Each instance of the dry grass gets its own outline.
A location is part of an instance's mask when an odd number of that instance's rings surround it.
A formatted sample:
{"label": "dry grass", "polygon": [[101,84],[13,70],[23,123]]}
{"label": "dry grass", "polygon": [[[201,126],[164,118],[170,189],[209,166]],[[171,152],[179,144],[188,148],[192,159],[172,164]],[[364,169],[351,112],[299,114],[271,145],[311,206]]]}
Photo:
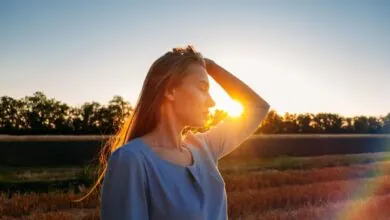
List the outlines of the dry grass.
{"label": "dry grass", "polygon": [[8,216],[19,217],[29,215],[33,213],[45,213],[61,211],[72,209],[93,209],[99,206],[98,193],[96,192],[89,197],[85,200],[79,203],[75,203],[70,200],[74,199],[79,198],[81,194],[76,194],[72,192],[65,193],[61,192],[52,192],[48,193],[44,193],[40,194],[34,193],[18,194],[20,193],[13,194],[12,198],[9,199],[5,193],[0,194],[0,199],[0,216]]}
{"label": "dry grass", "polygon": [[361,198],[366,198],[370,196],[390,194],[390,176],[385,176],[381,177],[355,180],[350,180],[336,181],[299,185],[276,187],[268,188],[260,190],[249,190],[244,193],[240,191],[234,191],[228,192],[229,208],[229,215],[234,219],[240,216],[255,213],[259,213],[279,208],[297,208],[306,205],[322,205],[331,202],[337,202],[345,200]]}
{"label": "dry grass", "polygon": [[375,196],[365,199],[349,200],[336,203],[328,203],[321,206],[308,205],[295,209],[280,209],[274,210],[264,213],[242,216],[237,219],[253,220],[257,219],[280,220],[284,219],[295,220],[310,220],[314,219],[329,220],[339,219],[358,220],[366,220],[370,219],[381,220],[389,219],[390,213],[388,206],[390,203],[390,195],[383,196]]}
{"label": "dry grass", "polygon": [[246,191],[252,189],[262,189],[270,187],[277,187],[289,185],[295,185],[310,184],[314,183],[332,181],[354,179],[360,178],[375,177],[383,175],[390,175],[390,161],[380,162],[362,165],[358,165],[334,167],[330,167],[321,169],[299,170],[289,170],[285,171],[273,170],[268,170],[257,172],[229,173],[222,173],[226,184],[226,191]]}
{"label": "dry grass", "polygon": [[65,210],[56,211],[44,212],[33,212],[32,214],[21,217],[16,217],[6,216],[2,218],[0,218],[0,220],[18,220],[22,219],[29,220],[67,220],[71,219],[86,220],[98,220],[99,218],[99,207],[92,209],[85,209],[87,208],[81,209],[76,208]]}
{"label": "dry grass", "polygon": [[[227,192],[228,196],[228,209],[230,219],[237,219],[252,216],[270,215],[272,210],[283,208],[290,208],[286,211],[279,211],[277,215],[293,215],[291,209],[300,210],[305,207],[312,207],[323,206],[330,203],[354,199],[369,198],[370,196],[385,195],[390,194],[390,176],[383,176],[375,178],[324,182],[310,184],[275,187],[260,189],[251,189],[244,192],[231,190]],[[99,206],[98,201],[98,196],[96,193],[86,200],[80,203],[72,203],[69,199],[79,196],[73,193],[53,193],[44,194],[16,194],[9,200],[4,193],[0,197],[0,204],[3,204],[0,209],[0,216],[4,216],[34,219],[71,219],[74,217],[77,219],[97,219]],[[311,211],[315,214],[321,211]],[[365,205],[360,205],[360,209]],[[289,213],[280,214],[287,211]],[[74,216],[71,218],[67,217]]]}

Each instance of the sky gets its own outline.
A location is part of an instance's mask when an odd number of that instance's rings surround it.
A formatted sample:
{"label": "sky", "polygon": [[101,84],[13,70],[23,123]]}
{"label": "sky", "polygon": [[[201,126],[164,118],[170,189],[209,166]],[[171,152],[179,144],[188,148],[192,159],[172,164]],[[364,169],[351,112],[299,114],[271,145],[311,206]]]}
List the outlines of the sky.
{"label": "sky", "polygon": [[[175,47],[191,44],[204,56],[212,59],[245,83],[270,104],[279,114],[290,113],[313,113],[326,112],[349,116],[381,116],[390,112],[390,2],[386,0],[368,1],[237,1],[233,4],[228,1],[159,1],[58,1],[46,0],[36,1],[0,0],[0,96],[9,96],[18,99],[38,91],[44,92],[47,96],[74,106],[79,106],[86,102],[96,101],[105,104],[115,95],[120,95],[134,105],[137,99],[149,67],[161,55]],[[210,92],[216,103],[216,108],[228,109],[232,101],[227,94],[210,76]]]}

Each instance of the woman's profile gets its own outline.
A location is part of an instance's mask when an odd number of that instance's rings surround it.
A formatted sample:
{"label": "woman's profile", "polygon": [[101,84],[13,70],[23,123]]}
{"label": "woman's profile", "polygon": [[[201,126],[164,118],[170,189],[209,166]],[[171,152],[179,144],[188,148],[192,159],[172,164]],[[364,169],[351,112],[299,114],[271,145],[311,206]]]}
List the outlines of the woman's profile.
{"label": "woman's profile", "polygon": [[[198,219],[212,220],[227,219],[227,198],[225,188],[225,183],[218,169],[218,161],[235,149],[255,131],[268,112],[270,105],[244,83],[212,60],[204,57],[191,46],[183,48],[175,48],[158,58],[151,66],[144,81],[143,86],[132,115],[125,123],[106,150],[108,160],[105,164],[104,177],[102,182],[100,214],[102,220],[114,220],[124,219],[128,220],[159,219],[189,220]],[[231,98],[240,102],[243,108],[241,116],[232,117],[228,116],[221,122],[205,132],[188,132],[183,135],[183,130],[188,127],[203,127],[209,113],[209,109],[216,104],[210,95],[208,75],[212,77],[228,94]]]}

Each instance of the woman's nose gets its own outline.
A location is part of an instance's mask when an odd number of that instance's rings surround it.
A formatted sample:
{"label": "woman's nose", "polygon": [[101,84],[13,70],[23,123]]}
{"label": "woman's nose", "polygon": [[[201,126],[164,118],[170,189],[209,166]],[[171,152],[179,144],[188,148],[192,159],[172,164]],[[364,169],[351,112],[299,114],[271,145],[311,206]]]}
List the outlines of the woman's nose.
{"label": "woman's nose", "polygon": [[216,105],[215,101],[210,97],[212,96],[209,96],[208,103],[208,105],[210,108],[215,106]]}

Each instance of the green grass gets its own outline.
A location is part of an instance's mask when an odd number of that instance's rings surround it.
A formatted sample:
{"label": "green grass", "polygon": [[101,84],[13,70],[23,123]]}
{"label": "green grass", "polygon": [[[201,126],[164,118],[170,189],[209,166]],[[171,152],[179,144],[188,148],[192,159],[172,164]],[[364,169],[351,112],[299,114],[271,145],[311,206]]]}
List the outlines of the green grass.
{"label": "green grass", "polygon": [[[330,155],[311,157],[288,157],[264,158],[248,158],[244,159],[240,158],[224,158],[219,161],[219,169],[223,172],[229,173],[234,172],[270,170],[285,170],[308,169],[342,166],[346,166],[358,164],[363,164],[390,160],[390,153],[384,152],[377,153],[354,154],[346,155]],[[36,181],[55,181],[82,178],[93,178],[95,170],[92,166],[88,167],[74,166],[52,167],[8,167],[0,166],[0,182],[5,181],[21,182]]]}
{"label": "green grass", "polygon": [[77,191],[78,186],[82,185],[89,186],[95,179],[94,172],[96,172],[93,168],[87,167],[72,167],[52,168],[36,167],[32,168],[24,167],[0,167],[0,191],[12,192],[49,192],[55,190],[66,191],[74,189]]}

